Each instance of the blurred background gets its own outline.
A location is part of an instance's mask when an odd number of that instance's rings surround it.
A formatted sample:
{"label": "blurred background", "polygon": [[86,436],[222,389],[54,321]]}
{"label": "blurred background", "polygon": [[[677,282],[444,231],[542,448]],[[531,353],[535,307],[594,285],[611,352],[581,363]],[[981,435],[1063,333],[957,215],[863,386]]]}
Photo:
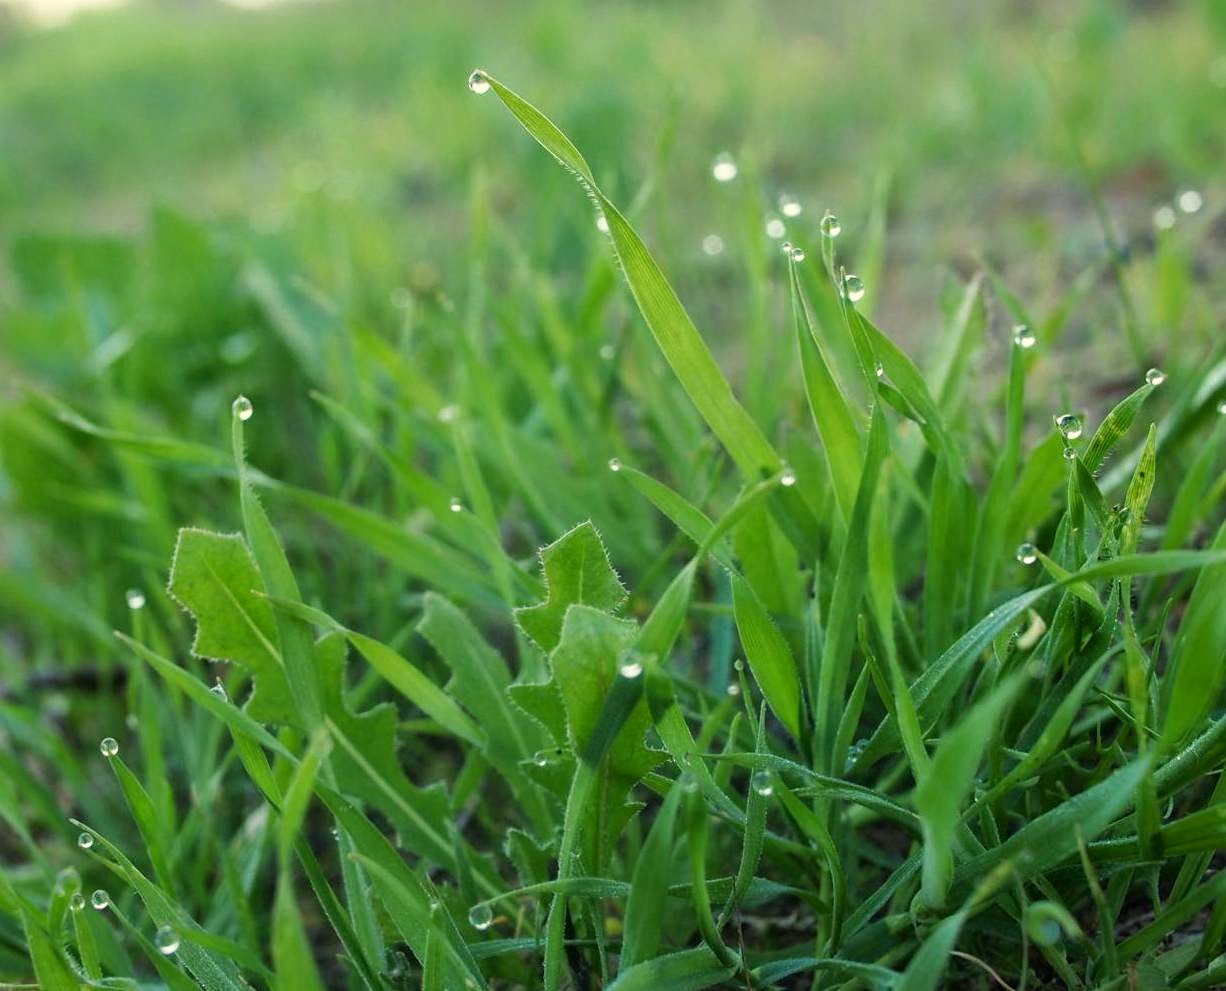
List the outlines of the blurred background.
{"label": "blurred background", "polygon": [[[753,411],[772,434],[808,419],[793,388],[786,411],[777,376],[794,376],[780,242],[814,245],[823,210],[841,217],[840,253],[868,285],[864,308],[924,365],[971,274],[986,267],[997,276],[983,376],[987,396],[1017,317],[1005,294],[1030,311],[1049,355],[1035,371],[1033,422],[1045,430],[1056,405],[1100,410],[1132,388],[1151,363],[1185,383],[1222,340],[1226,113],[1226,5],[1219,0],[995,0],[791,2],[290,2],[246,8],[207,0],[131,3],[74,11],[67,0],[8,0],[0,9],[0,665],[20,674],[113,655],[109,627],[126,621],[123,588],[159,589],[179,524],[236,525],[233,491],[216,480],[228,456],[166,446],[117,451],[108,440],[159,437],[224,449],[232,397],[243,392],[256,402],[252,462],[281,481],[422,523],[402,490],[376,481],[370,458],[311,393],[389,425],[391,449],[457,492],[456,468],[434,420],[439,407],[468,391],[453,343],[464,326],[482,362],[506,372],[501,402],[522,432],[531,472],[546,472],[555,449],[531,439],[569,430],[567,409],[531,403],[542,382],[598,381],[588,366],[621,354],[627,416],[654,403],[647,422],[694,417],[646,387],[660,362],[618,282],[593,215],[572,184],[494,101],[471,94],[465,80],[480,65],[532,100],[570,133],[614,200],[626,205]],[[292,545],[326,563],[306,580],[337,616],[374,631],[388,624],[356,590],[383,566],[377,552],[324,543],[300,495],[273,508]],[[586,514],[614,519],[633,510],[604,505],[599,478],[609,454],[571,436],[556,485],[558,517],[504,539],[525,555]],[[632,572],[648,567],[651,544],[624,527],[614,557]],[[163,595],[165,622],[182,622]],[[554,345],[579,340],[569,357]]]}

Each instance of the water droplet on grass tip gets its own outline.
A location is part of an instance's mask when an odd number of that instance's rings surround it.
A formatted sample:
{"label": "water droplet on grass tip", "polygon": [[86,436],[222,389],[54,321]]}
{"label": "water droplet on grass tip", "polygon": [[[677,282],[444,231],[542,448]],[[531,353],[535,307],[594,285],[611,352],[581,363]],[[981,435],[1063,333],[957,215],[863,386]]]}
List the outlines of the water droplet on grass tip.
{"label": "water droplet on grass tip", "polygon": [[880,379],[885,377],[885,371],[883,363],[879,360],[876,360],[874,367],[876,377]]}
{"label": "water droplet on grass tip", "polygon": [[860,301],[865,296],[865,287],[863,281],[857,276],[853,274],[845,274],[843,278],[843,294],[846,299],[853,303]]}
{"label": "water droplet on grass tip", "polygon": [[797,479],[794,470],[789,466],[785,466],[780,475],[779,481],[781,486],[786,487],[791,487],[795,485]]}
{"label": "water droplet on grass tip", "polygon": [[1082,418],[1077,414],[1067,413],[1056,416],[1055,423],[1062,436],[1067,440],[1076,440],[1082,436],[1084,428]]}
{"label": "water droplet on grass tip", "polygon": [[737,658],[734,662],[733,666],[736,671],[739,672],[743,671],[745,667],[743,659]]}
{"label": "water droplet on grass tip", "polygon": [[1025,350],[1033,348],[1037,341],[1037,337],[1028,325],[1023,324],[1019,324],[1014,327],[1014,332],[1013,339],[1016,346]]}
{"label": "water droplet on grass tip", "polygon": [[1149,368],[1145,375],[1145,379],[1146,383],[1152,386],[1156,386],[1160,385],[1165,381],[1166,377],[1164,372],[1157,368]]}
{"label": "water droplet on grass tip", "polygon": [[779,209],[785,217],[794,218],[800,216],[803,211],[802,205],[796,197],[789,194],[782,194],[779,198]]}
{"label": "water droplet on grass tip", "polygon": [[602,213],[597,213],[596,226],[601,233],[608,234],[610,229],[607,217]]}
{"label": "water droplet on grass tip", "polygon": [[212,695],[223,701],[229,701],[228,692],[219,677],[209,690]]}
{"label": "water droplet on grass tip", "polygon": [[610,471],[615,473],[621,471],[622,465],[620,459],[614,457],[609,459],[608,463],[608,467]]}
{"label": "water droplet on grass tip", "polygon": [[94,837],[89,832],[81,832],[78,837],[77,842],[78,847],[83,850],[89,850],[94,844]]}
{"label": "water droplet on grass tip", "polygon": [[827,210],[824,214],[819,224],[821,232],[825,237],[832,238],[838,237],[842,230],[841,223],[837,216]]}
{"label": "water droplet on grass tip", "polygon": [[1034,564],[1038,559],[1038,551],[1032,543],[1026,542],[1019,545],[1016,551],[1016,559],[1020,564],[1028,566]]}
{"label": "water droplet on grass tip", "polygon": [[109,737],[102,739],[99,746],[101,754],[105,757],[112,758],[118,755],[119,751],[119,745],[116,739]]}
{"label": "water droplet on grass tip", "polygon": [[766,222],[765,227],[766,236],[773,240],[777,240],[783,237],[786,232],[786,226],[780,218],[776,217],[769,217]]}
{"label": "water droplet on grass tip", "polygon": [[721,254],[724,249],[724,241],[720,235],[712,233],[705,236],[702,241],[702,249],[705,254],[709,256],[713,256]]}
{"label": "water droplet on grass tip", "polygon": [[80,912],[85,908],[86,902],[85,897],[79,892],[72,895],[69,902],[70,908],[73,912]]}
{"label": "water droplet on grass tip", "polygon": [[729,152],[721,152],[715,159],[712,165],[712,175],[717,182],[726,183],[736,178],[739,172],[739,168]]}
{"label": "water droplet on grass tip", "polygon": [[449,504],[449,508],[452,513],[460,513],[463,509],[463,502],[457,497],[451,497]]}
{"label": "water droplet on grass tip", "polygon": [[94,909],[101,911],[107,909],[110,905],[110,895],[103,889],[97,889],[92,894],[90,898],[90,903]]}
{"label": "water droplet on grass tip", "polygon": [[1226,415],[1226,399],[1217,405],[1217,411],[1219,414]]}
{"label": "water droplet on grass tip", "polygon": [[1063,457],[1066,461],[1074,461],[1076,458],[1076,451],[1070,446],[1065,446],[1062,453]]}
{"label": "water droplet on grass tip", "polygon": [[538,751],[533,758],[533,763],[538,767],[546,767],[549,761],[549,755],[544,751]]}
{"label": "water droplet on grass tip", "polygon": [[493,922],[493,913],[492,909],[488,904],[482,903],[478,903],[471,908],[468,914],[468,922],[477,930],[483,931],[489,928]]}
{"label": "water droplet on grass tip", "polygon": [[139,589],[129,589],[125,594],[126,603],[131,610],[140,610],[146,605],[146,597]]}
{"label": "water droplet on grass tip", "polygon": [[1188,189],[1179,194],[1177,201],[1178,206],[1181,211],[1187,214],[1192,214],[1197,212],[1203,207],[1203,197],[1200,192],[1194,189]]}
{"label": "water droplet on grass tip", "polygon": [[801,247],[797,246],[793,246],[790,255],[792,261],[798,263],[803,262],[806,257],[806,251]]}
{"label": "water droplet on grass tip", "polygon": [[773,779],[770,771],[760,770],[753,773],[751,780],[751,784],[755,792],[759,795],[765,797],[769,796],[773,794]]}
{"label": "water droplet on grass tip", "polygon": [[253,416],[253,404],[246,396],[240,395],[232,402],[232,413],[242,421],[247,421]]}
{"label": "water droplet on grass tip", "polygon": [[176,931],[168,925],[163,925],[158,928],[155,934],[155,944],[160,953],[168,956],[173,954],[180,948],[180,938]]}
{"label": "water droplet on grass tip", "polygon": [[480,69],[475,69],[468,78],[468,88],[474,93],[478,95],[482,95],[489,91],[491,85],[485,72]]}
{"label": "water droplet on grass tip", "polygon": [[726,690],[726,694],[731,697],[738,697],[741,693],[741,688],[738,682],[734,681],[729,683]]}
{"label": "water droplet on grass tip", "polygon": [[641,676],[643,672],[643,665],[635,661],[624,663],[619,670],[620,676],[627,679],[635,679]]}

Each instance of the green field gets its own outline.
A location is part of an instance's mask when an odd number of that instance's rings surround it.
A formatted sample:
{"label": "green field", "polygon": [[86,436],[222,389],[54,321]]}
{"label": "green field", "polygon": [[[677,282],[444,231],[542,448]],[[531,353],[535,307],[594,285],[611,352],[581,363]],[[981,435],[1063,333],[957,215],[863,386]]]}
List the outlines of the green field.
{"label": "green field", "polygon": [[1204,2],[375,3],[359,0],[239,11],[212,3],[130,5],[45,31],[0,23],[0,988],[411,989],[1208,989],[1226,986],[1226,276],[1226,6]]}

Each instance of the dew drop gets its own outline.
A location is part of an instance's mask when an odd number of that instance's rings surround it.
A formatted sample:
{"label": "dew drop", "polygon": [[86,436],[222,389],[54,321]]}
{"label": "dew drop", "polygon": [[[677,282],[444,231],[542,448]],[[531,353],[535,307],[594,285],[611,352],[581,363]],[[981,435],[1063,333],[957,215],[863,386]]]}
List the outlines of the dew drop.
{"label": "dew drop", "polygon": [[1217,411],[1219,414],[1226,415],[1226,400],[1224,400],[1217,405]]}
{"label": "dew drop", "polygon": [[1038,559],[1038,552],[1036,548],[1032,543],[1024,542],[1017,547],[1016,554],[1016,558],[1019,563],[1026,566],[1034,564]]}
{"label": "dew drop", "polygon": [[1063,457],[1066,461],[1074,461],[1076,458],[1076,451],[1070,446],[1065,446],[1062,453]]}
{"label": "dew drop", "polygon": [[449,508],[452,513],[461,513],[464,507],[459,497],[452,497],[449,502]]}
{"label": "dew drop", "polygon": [[70,908],[73,912],[80,912],[85,908],[86,900],[84,896],[79,892],[72,894],[69,902]]}
{"label": "dew drop", "polygon": [[1192,214],[1198,212],[1203,206],[1203,197],[1201,193],[1194,189],[1189,189],[1180,193],[1177,199],[1177,204],[1180,210],[1187,214]]}
{"label": "dew drop", "polygon": [[440,422],[447,424],[455,422],[460,417],[460,407],[454,404],[449,404],[442,407],[438,413],[438,418]]}
{"label": "dew drop", "polygon": [[820,229],[822,234],[828,238],[834,238],[840,235],[842,228],[839,218],[828,210],[824,214],[820,222]]}
{"label": "dew drop", "polygon": [[789,466],[785,466],[780,475],[779,482],[782,487],[791,487],[795,485],[797,479],[794,470]]}
{"label": "dew drop", "polygon": [[806,257],[806,251],[801,247],[797,246],[793,246],[791,253],[791,260],[794,262],[799,263],[804,261]]}
{"label": "dew drop", "polygon": [[605,216],[603,212],[597,214],[596,223],[597,230],[604,234],[608,234],[610,230],[608,221],[606,216]]}
{"label": "dew drop", "polygon": [[768,771],[760,770],[753,773],[751,780],[751,784],[755,792],[760,796],[767,797],[773,794],[774,788],[772,774]]}
{"label": "dew drop", "polygon": [[802,205],[796,197],[790,194],[784,193],[779,198],[779,208],[784,217],[793,218],[800,216],[803,211]]}
{"label": "dew drop", "polygon": [[741,688],[738,682],[733,681],[728,684],[726,691],[726,694],[731,697],[738,697],[741,693]]}
{"label": "dew drop", "polygon": [[712,165],[712,175],[717,182],[726,183],[736,178],[739,172],[739,168],[729,152],[721,152],[715,159]]}
{"label": "dew drop", "polygon": [[240,395],[232,402],[232,412],[240,421],[247,421],[253,416],[253,406],[250,400],[246,396]]}
{"label": "dew drop", "polygon": [[482,95],[488,92],[491,87],[489,80],[485,72],[480,69],[475,69],[468,78],[468,88],[474,93],[478,95]]}
{"label": "dew drop", "polygon": [[468,921],[474,928],[480,931],[488,930],[493,922],[493,913],[492,909],[488,904],[482,903],[478,903],[471,908],[468,914]]}
{"label": "dew drop", "polygon": [[77,839],[77,844],[80,849],[84,850],[88,850],[92,848],[94,844],[94,839],[93,835],[87,832],[81,832]]}
{"label": "dew drop", "polygon": [[853,274],[845,274],[843,278],[843,294],[846,299],[853,303],[860,301],[865,296],[865,289],[863,281],[857,276]]}
{"label": "dew drop", "polygon": [[1151,386],[1157,386],[1163,384],[1166,378],[1165,372],[1157,368],[1149,368],[1145,375],[1145,382]]}
{"label": "dew drop", "polygon": [[715,256],[723,253],[725,247],[723,238],[719,234],[712,233],[707,235],[702,239],[701,245],[703,253],[709,256]]}
{"label": "dew drop", "polygon": [[783,221],[777,217],[769,217],[766,223],[765,228],[766,235],[773,240],[777,240],[783,237],[786,232],[786,227]]}
{"label": "dew drop", "polygon": [[616,348],[611,344],[603,344],[599,350],[599,356],[604,362],[612,361],[616,355]]}
{"label": "dew drop", "polygon": [[106,737],[100,741],[100,751],[103,756],[111,759],[119,754],[119,745],[116,739],[112,737]]}
{"label": "dew drop", "polygon": [[69,894],[80,890],[81,884],[81,879],[78,871],[72,867],[65,867],[57,873],[55,890],[59,894]]}
{"label": "dew drop", "polygon": [[171,926],[163,925],[156,930],[154,943],[161,954],[168,956],[173,954],[180,948],[180,939],[178,934]]}
{"label": "dew drop", "polygon": [[637,679],[643,674],[643,664],[633,661],[624,664],[620,667],[619,672],[620,676],[627,679]]}
{"label": "dew drop", "polygon": [[543,750],[536,753],[533,758],[533,763],[538,767],[546,767],[549,761],[549,755]]}
{"label": "dew drop", "polygon": [[883,364],[880,360],[876,360],[874,365],[876,377],[881,380],[885,375],[885,369]]}
{"label": "dew drop", "polygon": [[733,666],[736,671],[740,672],[744,671],[745,667],[744,661],[738,657],[734,662]]}
{"label": "dew drop", "polygon": [[223,701],[229,701],[228,692],[219,677],[209,690],[212,695]]}
{"label": "dew drop", "polygon": [[619,458],[614,457],[609,459],[608,463],[608,467],[611,472],[621,472],[622,464]]}
{"label": "dew drop", "polygon": [[1169,230],[1175,226],[1177,218],[1174,208],[1168,205],[1162,205],[1155,209],[1153,215],[1153,223],[1156,228],[1160,230]]}
{"label": "dew drop", "polygon": [[101,911],[107,909],[110,905],[110,895],[103,889],[96,889],[92,894],[90,898],[90,903],[94,909]]}
{"label": "dew drop", "polygon": [[1083,435],[1084,425],[1082,419],[1078,414],[1066,413],[1056,417],[1055,422],[1058,429],[1064,438],[1069,441],[1078,439]]}
{"label": "dew drop", "polygon": [[130,609],[134,611],[142,609],[146,603],[146,598],[143,592],[138,589],[129,589],[125,594],[126,603]]}
{"label": "dew drop", "polygon": [[1034,347],[1037,342],[1037,337],[1028,325],[1023,324],[1019,324],[1014,327],[1013,339],[1016,346],[1024,350],[1028,350]]}

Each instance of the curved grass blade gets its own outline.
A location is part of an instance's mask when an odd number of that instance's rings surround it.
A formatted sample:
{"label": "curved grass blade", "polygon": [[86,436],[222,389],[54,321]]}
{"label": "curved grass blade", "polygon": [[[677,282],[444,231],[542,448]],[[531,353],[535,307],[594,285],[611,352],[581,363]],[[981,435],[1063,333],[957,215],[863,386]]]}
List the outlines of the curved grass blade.
{"label": "curved grass blade", "polygon": [[639,308],[666,359],[699,412],[746,477],[755,477],[761,469],[772,473],[781,467],[780,458],[732,391],[710,351],[670,284],[635,230],[598,187],[591,170],[579,151],[557,126],[533,106],[496,79],[486,76],[494,92],[533,138],[561,164],[575,174],[604,215],[618,260]]}

